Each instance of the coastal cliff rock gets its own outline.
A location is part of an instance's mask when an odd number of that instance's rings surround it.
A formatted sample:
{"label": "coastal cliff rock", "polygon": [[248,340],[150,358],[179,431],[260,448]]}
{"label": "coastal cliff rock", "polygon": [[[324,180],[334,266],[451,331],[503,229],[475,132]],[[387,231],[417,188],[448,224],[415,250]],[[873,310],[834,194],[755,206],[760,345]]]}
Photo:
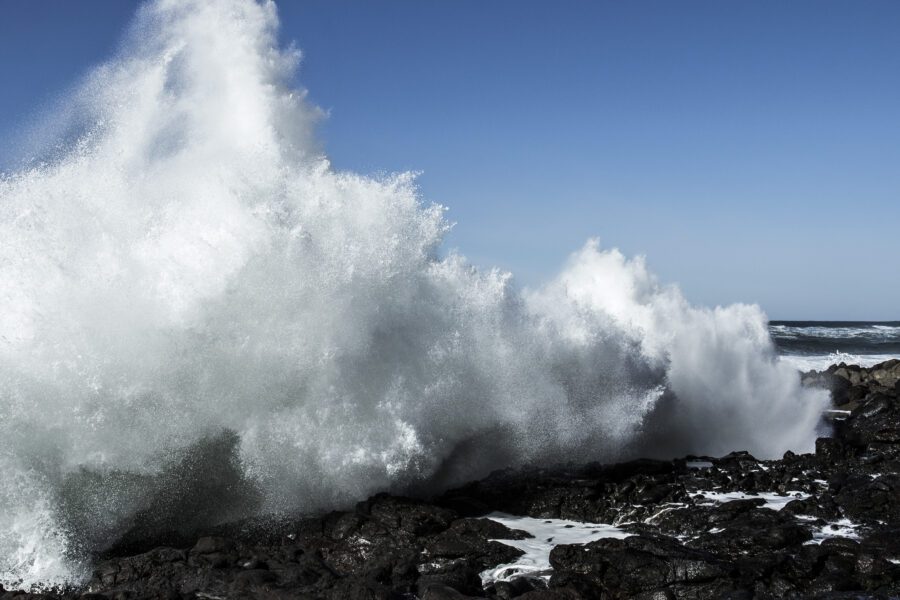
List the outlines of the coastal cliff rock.
{"label": "coastal cliff rock", "polygon": [[[817,441],[815,454],[786,453],[781,460],[764,461],[740,450],[722,457],[689,457],[668,461],[640,460],[614,465],[591,464],[501,471],[426,501],[380,494],[347,511],[311,518],[239,523],[208,530],[187,547],[156,547],[134,556],[108,556],[99,561],[86,587],[41,595],[0,591],[0,598],[162,599],[223,598],[447,600],[465,598],[577,599],[768,598],[887,598],[900,596],[900,360],[866,369],[843,364],[802,376],[805,385],[826,387],[833,392],[835,407],[827,416],[834,433]],[[550,568],[543,571],[514,568],[524,552],[509,542],[532,539],[530,534],[485,517],[497,512],[535,519],[557,519],[613,525],[621,535],[578,543],[548,544]],[[498,565],[514,565],[502,578],[484,576]]]}
{"label": "coastal cliff rock", "polygon": [[879,364],[869,368],[864,368],[857,365],[848,365],[844,363],[830,366],[827,370],[820,372],[814,371],[804,374],[802,380],[804,385],[824,388],[829,390],[832,394],[832,399],[836,409],[851,410],[859,405],[860,401],[870,393],[877,392],[893,394],[900,388],[900,360],[894,359]]}

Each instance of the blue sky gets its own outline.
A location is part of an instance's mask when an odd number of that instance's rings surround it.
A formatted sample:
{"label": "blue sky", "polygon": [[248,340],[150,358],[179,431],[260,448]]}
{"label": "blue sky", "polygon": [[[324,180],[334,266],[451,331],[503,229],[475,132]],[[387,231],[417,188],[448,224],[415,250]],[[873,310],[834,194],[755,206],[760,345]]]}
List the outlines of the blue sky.
{"label": "blue sky", "polygon": [[[664,282],[677,282],[691,301],[708,305],[756,301],[775,319],[900,319],[900,3],[888,1],[622,2],[538,2],[518,0],[388,1],[305,0],[280,3],[283,40],[296,42],[305,54],[298,80],[315,103],[331,112],[319,133],[335,166],[368,173],[411,169],[423,172],[420,182],[424,198],[449,206],[449,218],[458,223],[448,241],[478,265],[512,269],[521,285],[534,285],[552,275],[569,254],[592,236],[629,254],[643,254]],[[15,155],[10,141],[41,108],[50,105],[92,65],[110,56],[137,3],[117,0],[46,1],[0,0],[0,157]]]}

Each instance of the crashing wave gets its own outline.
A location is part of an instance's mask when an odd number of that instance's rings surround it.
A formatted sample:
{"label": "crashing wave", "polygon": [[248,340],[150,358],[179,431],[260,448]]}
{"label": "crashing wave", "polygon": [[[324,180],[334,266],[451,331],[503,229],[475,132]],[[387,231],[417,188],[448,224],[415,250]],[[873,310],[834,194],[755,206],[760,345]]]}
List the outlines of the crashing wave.
{"label": "crashing wave", "polygon": [[801,389],[794,369],[777,361],[760,308],[742,305],[711,309],[691,307],[675,287],[660,286],[642,262],[590,242],[544,287],[520,292],[507,272],[475,270],[463,257],[440,250],[448,226],[442,207],[422,202],[410,174],[370,177],[332,169],[311,134],[320,114],[292,84],[299,53],[278,47],[275,5],[244,0],[157,0],[142,8],[117,58],[94,70],[65,102],[53,148],[0,180],[0,461],[0,583],[21,587],[78,580],[84,559],[126,537],[199,527],[238,517],[340,506],[379,490],[428,490],[458,482],[506,465],[691,452],[711,455],[743,447],[764,456],[812,448],[823,393]]}

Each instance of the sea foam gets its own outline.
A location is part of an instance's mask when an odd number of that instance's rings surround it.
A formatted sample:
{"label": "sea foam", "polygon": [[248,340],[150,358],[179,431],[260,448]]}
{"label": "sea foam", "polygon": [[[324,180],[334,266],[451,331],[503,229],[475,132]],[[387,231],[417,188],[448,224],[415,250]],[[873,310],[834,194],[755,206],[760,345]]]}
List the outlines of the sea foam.
{"label": "sea foam", "polygon": [[689,452],[711,455],[742,448],[764,456],[812,448],[824,393],[802,390],[794,369],[777,361],[762,311],[754,306],[695,308],[673,287],[659,285],[643,262],[590,242],[572,256],[560,274],[538,289],[521,291],[507,272],[475,270],[462,256],[441,250],[448,227],[443,208],[420,199],[412,174],[372,177],[334,170],[312,137],[321,114],[292,83],[299,54],[278,46],[276,6],[247,0],[157,0],[142,7],[116,58],[92,71],[41,127],[51,143],[31,152],[0,180],[0,583],[16,587],[78,581],[87,558],[121,539],[164,531],[186,531],[245,516],[339,507],[379,490],[430,491],[509,465]]}

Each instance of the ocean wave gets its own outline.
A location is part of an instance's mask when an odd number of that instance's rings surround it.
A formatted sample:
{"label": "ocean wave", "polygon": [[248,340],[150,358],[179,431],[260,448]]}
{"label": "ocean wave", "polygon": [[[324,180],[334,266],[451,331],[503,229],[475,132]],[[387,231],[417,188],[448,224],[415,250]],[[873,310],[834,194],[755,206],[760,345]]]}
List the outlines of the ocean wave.
{"label": "ocean wave", "polygon": [[422,202],[411,174],[371,177],[333,170],[311,133],[322,113],[291,85],[299,53],[278,48],[275,4],[238,0],[158,0],[143,7],[119,56],[89,74],[59,112],[70,116],[45,158],[0,178],[0,367],[0,583],[17,588],[79,580],[90,557],[108,547],[248,516],[334,508],[381,490],[420,491],[445,487],[503,466],[653,454],[717,454],[742,447],[764,457],[812,449],[825,394],[801,388],[794,369],[778,361],[762,310],[745,304],[713,309],[691,306],[675,287],[661,286],[642,261],[589,242],[543,287],[521,291],[507,272],[475,270],[463,257],[441,251],[448,225],[442,207]]}
{"label": "ocean wave", "polygon": [[801,372],[806,372],[814,370],[819,371],[826,370],[829,366],[842,363],[858,365],[864,367],[870,367],[889,360],[900,358],[900,355],[890,354],[877,354],[859,355],[835,351],[830,353],[815,355],[793,355],[789,354],[781,355],[780,360]]}
{"label": "ocean wave", "polygon": [[776,339],[785,338],[799,339],[803,338],[850,339],[858,338],[875,340],[896,339],[900,338],[900,326],[869,324],[851,327],[803,326],[771,325],[770,329]]}

